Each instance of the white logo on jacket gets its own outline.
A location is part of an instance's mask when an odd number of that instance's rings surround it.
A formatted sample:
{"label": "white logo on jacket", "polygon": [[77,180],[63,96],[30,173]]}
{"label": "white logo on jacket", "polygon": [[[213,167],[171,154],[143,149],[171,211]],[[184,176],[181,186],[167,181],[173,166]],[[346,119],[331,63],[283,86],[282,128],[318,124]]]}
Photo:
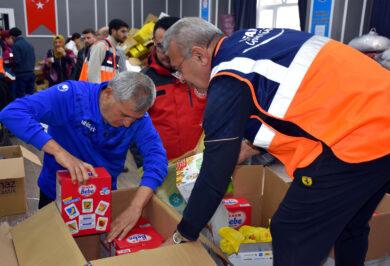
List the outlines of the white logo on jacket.
{"label": "white logo on jacket", "polygon": [[69,90],[69,86],[66,84],[61,84],[57,86],[57,89],[62,92],[65,92]]}

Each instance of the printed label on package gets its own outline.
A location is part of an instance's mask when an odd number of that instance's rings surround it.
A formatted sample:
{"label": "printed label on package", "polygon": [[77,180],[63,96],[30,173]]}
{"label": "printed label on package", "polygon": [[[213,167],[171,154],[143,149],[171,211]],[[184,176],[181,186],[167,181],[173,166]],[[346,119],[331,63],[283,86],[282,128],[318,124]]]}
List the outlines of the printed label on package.
{"label": "printed label on package", "polygon": [[103,231],[105,231],[107,227],[108,222],[108,218],[106,217],[99,217],[97,221],[96,228],[96,230]]}
{"label": "printed label on package", "polygon": [[89,184],[91,185],[81,185],[78,190],[79,194],[83,196],[84,197],[89,197],[93,195],[96,191],[96,186],[93,184]]}
{"label": "printed label on package", "polygon": [[239,227],[244,224],[244,223],[246,219],[246,214],[244,212],[240,211],[237,212],[229,213],[229,226],[235,228]]}
{"label": "printed label on package", "polygon": [[80,214],[75,204],[73,203],[69,205],[64,208],[65,210],[65,211],[70,219],[72,219],[76,218]]}
{"label": "printed label on package", "polygon": [[77,221],[75,220],[71,220],[73,221],[70,221],[66,223],[70,232],[72,233],[70,234],[77,234],[79,232],[77,224]]}
{"label": "printed label on package", "polygon": [[151,240],[151,236],[150,236],[146,234],[135,234],[130,236],[125,240],[129,243],[133,244],[142,242],[146,242]]}
{"label": "printed label on package", "polygon": [[100,215],[103,216],[104,216],[109,206],[109,203],[105,201],[103,201],[101,200],[98,205],[96,209],[95,213]]}
{"label": "printed label on package", "polygon": [[228,205],[234,205],[238,203],[238,200],[230,198],[229,199],[225,199],[221,200],[223,201],[223,204]]}
{"label": "printed label on package", "polygon": [[82,202],[82,213],[92,213],[93,211],[93,199],[83,199]]}
{"label": "printed label on package", "polygon": [[75,198],[70,197],[63,199],[63,204],[66,205],[73,203],[75,203],[79,201],[81,199],[79,198]]}
{"label": "printed label on package", "polygon": [[95,229],[95,214],[86,214],[84,215],[80,215],[79,218],[79,230]]}
{"label": "printed label on package", "polygon": [[101,196],[105,195],[109,195],[110,193],[110,189],[107,187],[103,187],[101,191],[100,190],[100,195],[103,195]]}

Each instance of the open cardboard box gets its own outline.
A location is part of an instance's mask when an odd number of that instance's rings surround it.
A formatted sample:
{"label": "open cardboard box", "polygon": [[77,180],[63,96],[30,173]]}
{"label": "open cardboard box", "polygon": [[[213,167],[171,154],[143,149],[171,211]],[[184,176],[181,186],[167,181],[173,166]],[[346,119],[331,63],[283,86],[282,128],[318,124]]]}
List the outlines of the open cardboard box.
{"label": "open cardboard box", "polygon": [[[252,204],[252,225],[257,226],[268,227],[270,220],[282,201],[289,187],[292,180],[287,174],[282,166],[279,164],[265,167],[259,166],[252,166],[246,165],[237,167],[233,177],[234,197],[244,197]],[[369,236],[369,248],[366,256],[366,260],[380,259],[390,255],[390,194],[386,194],[376,209],[378,214],[374,215],[369,222],[371,229]]]}
{"label": "open cardboard box", "polygon": [[[101,250],[101,244],[99,240],[99,235],[95,235],[79,237],[74,240],[62,219],[56,205],[52,203],[24,221],[9,230],[10,234],[0,228],[0,264],[6,261],[8,265],[86,265],[89,261],[89,265],[212,265],[216,265],[207,252],[199,242],[194,242],[162,247],[151,250],[140,251],[136,253],[106,258],[100,258]],[[173,233],[180,218],[173,210],[154,195],[143,211],[143,215],[165,239]],[[115,219],[128,205],[135,193],[135,189],[123,189],[112,192],[112,218]]]}
{"label": "open cardboard box", "polygon": [[24,158],[38,165],[41,165],[39,158],[34,154],[22,146],[16,145],[14,146],[10,146],[0,147],[0,217],[22,213],[26,212],[25,176]]}

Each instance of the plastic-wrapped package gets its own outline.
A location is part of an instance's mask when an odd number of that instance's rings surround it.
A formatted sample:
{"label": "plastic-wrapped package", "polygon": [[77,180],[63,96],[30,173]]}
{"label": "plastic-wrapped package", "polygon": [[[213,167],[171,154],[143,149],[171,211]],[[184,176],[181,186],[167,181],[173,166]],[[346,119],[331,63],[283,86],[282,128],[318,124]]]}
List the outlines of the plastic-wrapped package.
{"label": "plastic-wrapped package", "polygon": [[390,48],[384,51],[384,52],[379,54],[375,56],[375,60],[381,64],[385,68],[390,70]]}
{"label": "plastic-wrapped package", "polygon": [[371,29],[369,33],[355,38],[349,42],[349,45],[360,51],[365,52],[381,52],[389,48],[390,48],[390,39],[387,38],[383,36],[378,35],[378,33],[376,33],[375,29]]}

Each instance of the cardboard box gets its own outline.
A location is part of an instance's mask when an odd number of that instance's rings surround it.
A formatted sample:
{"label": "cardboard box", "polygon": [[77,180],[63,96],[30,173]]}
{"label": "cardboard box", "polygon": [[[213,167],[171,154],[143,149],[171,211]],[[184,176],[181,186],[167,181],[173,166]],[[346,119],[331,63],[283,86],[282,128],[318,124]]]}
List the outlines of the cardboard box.
{"label": "cardboard box", "polygon": [[91,177],[85,184],[73,183],[69,172],[65,170],[59,171],[57,173],[57,196],[56,203],[61,212],[63,219],[73,236],[87,235],[99,233],[109,232],[111,219],[111,175],[102,167],[94,168],[98,176],[94,176],[90,173]]}
{"label": "cardboard box", "polygon": [[22,213],[26,212],[25,176],[24,158],[38,165],[41,165],[39,158],[33,153],[21,146],[17,145],[18,146],[10,146],[0,147],[0,216],[4,216]]}
{"label": "cardboard box", "polygon": [[[268,227],[270,220],[282,201],[292,181],[285,171],[283,165],[278,164],[265,167],[259,166],[238,166],[233,176],[233,182],[234,192],[232,196],[237,197],[245,197],[252,206],[252,226],[259,226]],[[390,255],[390,194],[386,194],[376,209],[376,215],[372,217],[369,223],[371,228],[369,236],[369,245],[366,257],[366,261],[381,259]]]}
{"label": "cardboard box", "polygon": [[231,197],[227,198],[224,198],[222,201],[228,212],[229,217],[228,220],[229,226],[233,228],[238,229],[243,225],[250,225],[251,223],[251,216],[252,210],[251,206],[248,201],[244,198],[243,197],[239,198],[236,198]]}
{"label": "cardboard box", "polygon": [[158,247],[162,245],[163,241],[162,237],[152,226],[145,218],[141,217],[140,219],[131,231],[127,234],[125,238],[121,240],[117,239],[113,241],[111,254],[112,256],[117,255],[121,255],[129,253],[134,253],[141,250],[149,249],[153,249]]}
{"label": "cardboard box", "polygon": [[[195,265],[215,265],[213,260],[199,242],[193,242],[157,248],[157,249],[141,251],[133,254],[127,254],[120,256],[99,259],[100,255],[100,245],[99,236],[95,235],[78,237],[74,239],[68,230],[55,204],[51,203],[24,221],[10,229],[12,239],[8,238],[6,234],[0,234],[0,244],[6,248],[0,248],[0,258],[11,261],[9,265],[54,265],[58,266],[67,265],[86,265],[89,260],[91,265]],[[180,218],[173,210],[156,197],[154,195],[143,211],[143,215],[165,239],[173,233]],[[112,216],[114,220],[128,205],[135,193],[135,189],[125,189],[112,192]]]}
{"label": "cardboard box", "polygon": [[255,243],[253,244],[240,244],[239,254],[233,254],[229,256],[229,260],[233,265],[248,266],[273,266],[273,258],[272,247],[271,243]]}

